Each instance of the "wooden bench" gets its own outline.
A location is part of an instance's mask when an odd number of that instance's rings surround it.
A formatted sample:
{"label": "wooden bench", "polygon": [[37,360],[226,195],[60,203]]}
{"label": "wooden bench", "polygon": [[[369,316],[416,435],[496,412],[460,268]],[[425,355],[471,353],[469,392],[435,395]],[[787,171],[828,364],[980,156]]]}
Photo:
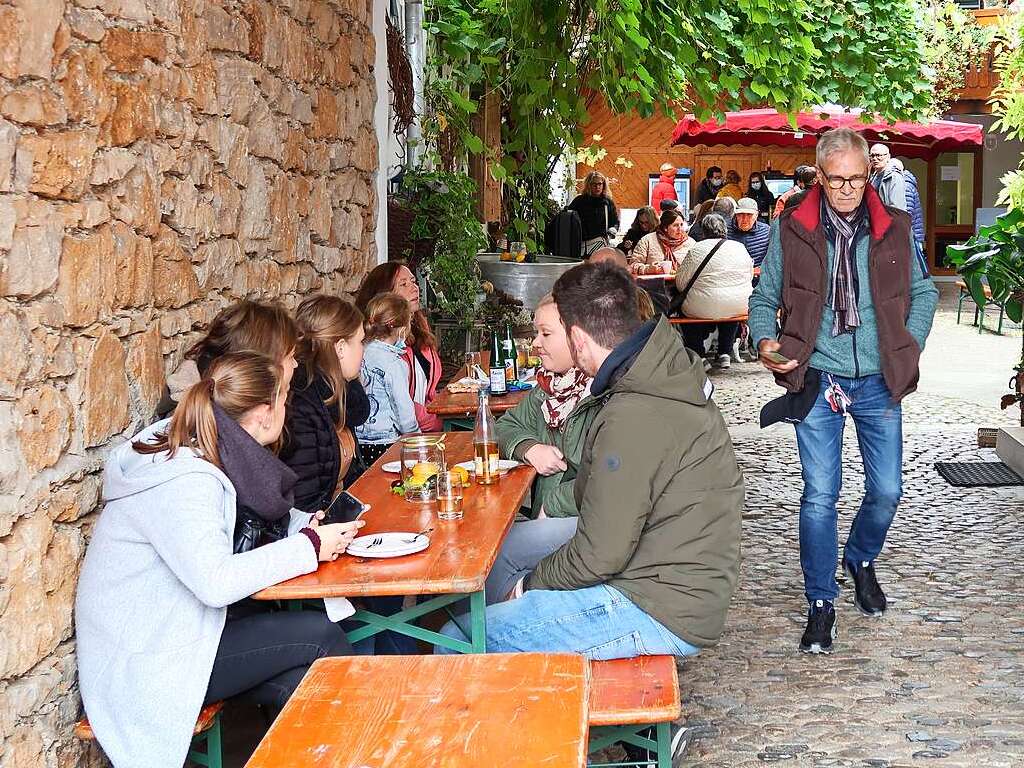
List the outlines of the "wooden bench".
{"label": "wooden bench", "polygon": [[[959,291],[957,318],[957,324],[960,324],[962,307],[964,301],[969,298],[974,300],[965,281],[957,281],[956,285]],[[975,304],[975,316],[973,324],[978,326],[979,330],[979,335],[984,329],[984,324],[985,308]],[[1005,311],[1004,307],[1000,303],[999,308],[999,317],[997,331],[1001,336]],[[983,290],[986,300],[991,300],[992,296],[991,288],[986,284],[982,285]]]}
{"label": "wooden bench", "polygon": [[[656,758],[658,768],[672,768],[670,724],[681,716],[681,707],[676,662],[673,656],[643,656],[637,658],[606,661],[592,661],[590,665],[589,724],[591,728],[589,751],[594,752],[621,741],[649,750]],[[649,736],[653,727],[655,738]]]}
{"label": "wooden bench", "polygon": [[[192,744],[187,756],[189,760],[207,768],[222,768],[222,752],[220,715],[224,705],[223,701],[211,703],[202,709],[194,727]],[[82,741],[95,741],[95,735],[87,718],[83,718],[75,724],[74,735]]]}
{"label": "wooden bench", "polygon": [[738,315],[731,317],[715,319],[683,317],[676,317],[670,318],[670,323],[674,325],[680,325],[702,323],[711,323],[709,324],[736,322],[743,323],[748,321],[748,316],[745,312],[744,314]]}

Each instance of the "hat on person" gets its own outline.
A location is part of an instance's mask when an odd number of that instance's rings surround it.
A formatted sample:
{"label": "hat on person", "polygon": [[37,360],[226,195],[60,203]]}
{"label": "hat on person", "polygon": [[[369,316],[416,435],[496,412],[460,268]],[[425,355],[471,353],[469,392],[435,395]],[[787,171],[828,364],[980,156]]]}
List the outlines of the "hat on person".
{"label": "hat on person", "polygon": [[676,168],[672,163],[667,162],[660,165],[660,172],[664,173],[671,172],[675,172]]}
{"label": "hat on person", "polygon": [[665,198],[660,201],[659,205],[661,212],[669,210],[675,210],[680,207],[679,202],[676,200]]}
{"label": "hat on person", "polygon": [[738,200],[735,209],[734,214],[752,214],[757,215],[759,211],[757,202],[751,198],[747,197],[743,197]]}

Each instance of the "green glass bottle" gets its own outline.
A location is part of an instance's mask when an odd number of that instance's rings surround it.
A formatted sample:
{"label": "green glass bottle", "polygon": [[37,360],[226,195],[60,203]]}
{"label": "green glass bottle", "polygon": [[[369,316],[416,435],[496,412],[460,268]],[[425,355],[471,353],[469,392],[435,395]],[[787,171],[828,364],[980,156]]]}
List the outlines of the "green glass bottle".
{"label": "green glass bottle", "polygon": [[508,392],[504,357],[504,350],[503,345],[499,340],[498,330],[492,330],[491,337],[489,371],[490,395],[502,395]]}

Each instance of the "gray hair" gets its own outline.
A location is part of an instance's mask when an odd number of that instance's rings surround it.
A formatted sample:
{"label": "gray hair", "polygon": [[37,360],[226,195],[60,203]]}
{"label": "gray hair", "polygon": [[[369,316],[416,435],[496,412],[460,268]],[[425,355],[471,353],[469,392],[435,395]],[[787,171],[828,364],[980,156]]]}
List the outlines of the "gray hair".
{"label": "gray hair", "polygon": [[837,128],[827,131],[821,135],[816,146],[816,162],[819,168],[823,168],[826,160],[834,154],[845,152],[857,152],[861,154],[866,165],[869,160],[869,149],[866,141],[861,134],[848,128]]}
{"label": "gray hair", "polygon": [[702,219],[701,226],[705,239],[713,237],[716,238],[723,238],[727,236],[727,226],[725,218],[718,213],[709,213]]}
{"label": "gray hair", "polygon": [[712,212],[719,214],[727,219],[731,218],[734,214],[736,206],[736,202],[731,196],[723,196],[715,201],[712,207]]}

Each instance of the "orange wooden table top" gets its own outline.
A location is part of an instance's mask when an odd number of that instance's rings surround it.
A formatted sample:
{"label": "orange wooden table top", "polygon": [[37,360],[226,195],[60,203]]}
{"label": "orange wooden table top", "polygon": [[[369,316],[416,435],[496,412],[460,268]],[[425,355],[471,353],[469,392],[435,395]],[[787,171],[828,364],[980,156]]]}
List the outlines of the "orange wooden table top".
{"label": "orange wooden table top", "polygon": [[[453,417],[457,416],[466,417],[476,414],[478,403],[478,396],[476,392],[464,393],[452,393],[445,387],[440,390],[435,398],[426,408],[428,412],[443,417]],[[528,394],[530,390],[522,390],[503,395],[491,396],[489,400],[489,405],[492,413],[499,415],[519,404]],[[467,376],[467,369],[464,365],[453,377],[451,381],[457,381]],[[489,364],[490,352],[486,350],[481,353],[481,365],[485,367]]]}
{"label": "orange wooden table top", "polygon": [[[464,492],[464,515],[461,520],[443,521],[438,519],[436,502],[422,504],[410,502],[391,492],[390,483],[399,476],[381,470],[382,463],[399,460],[399,446],[397,442],[347,490],[372,508],[362,516],[366,523],[359,535],[391,531],[415,533],[429,529],[430,546],[425,550],[408,556],[386,559],[368,559],[344,555],[334,562],[321,563],[317,571],[287,581],[256,593],[255,599],[304,599],[308,598],[469,593],[482,589],[502,543],[535,476],[535,470],[529,465],[518,466],[489,487],[472,483]],[[472,458],[472,433],[446,433],[446,459],[449,465]]]}
{"label": "orange wooden table top", "polygon": [[542,765],[579,768],[586,764],[588,672],[585,658],[573,654],[525,654],[343,657],[323,658],[314,663],[247,763],[247,768],[466,768],[491,765],[506,768],[535,768]]}

